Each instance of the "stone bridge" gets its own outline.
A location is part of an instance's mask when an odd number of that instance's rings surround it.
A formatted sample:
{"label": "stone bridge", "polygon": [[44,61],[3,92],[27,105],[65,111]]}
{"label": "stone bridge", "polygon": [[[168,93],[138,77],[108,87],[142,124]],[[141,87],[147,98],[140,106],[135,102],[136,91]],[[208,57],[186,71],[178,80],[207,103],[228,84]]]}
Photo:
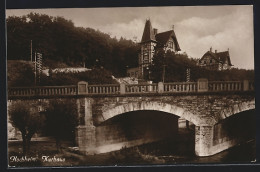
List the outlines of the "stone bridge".
{"label": "stone bridge", "polygon": [[[126,116],[129,112],[152,111],[157,111],[164,112],[178,119],[179,117],[191,122],[195,125],[195,153],[199,156],[209,156],[215,154],[245,141],[245,136],[252,133],[255,123],[245,126],[244,119],[240,120],[227,120],[239,113],[255,109],[254,83],[248,81],[210,82],[205,79],[201,79],[197,82],[175,83],[141,84],[137,85],[127,85],[123,84],[117,85],[90,85],[86,82],[80,82],[75,86],[51,87],[15,88],[9,88],[8,93],[8,99],[13,101],[21,99],[27,99],[30,101],[37,99],[41,99],[48,100],[54,98],[74,99],[77,104],[80,124],[77,128],[77,141],[80,151],[89,154],[102,153],[121,149],[123,147],[129,147],[155,141],[167,132],[159,128],[160,124],[160,120],[152,124],[155,128],[158,124],[158,131],[155,130],[148,135],[143,131],[145,130],[144,123],[133,126],[134,135],[127,137],[122,128],[131,126],[118,125],[106,124],[107,122],[112,120],[119,116]],[[178,122],[174,119],[166,125],[171,125],[169,134],[175,135],[178,128]],[[240,125],[247,129],[236,128],[234,133],[233,125]],[[239,132],[251,132],[244,134],[233,134]],[[255,117],[247,117],[253,120]],[[149,121],[149,115],[146,120]]]}

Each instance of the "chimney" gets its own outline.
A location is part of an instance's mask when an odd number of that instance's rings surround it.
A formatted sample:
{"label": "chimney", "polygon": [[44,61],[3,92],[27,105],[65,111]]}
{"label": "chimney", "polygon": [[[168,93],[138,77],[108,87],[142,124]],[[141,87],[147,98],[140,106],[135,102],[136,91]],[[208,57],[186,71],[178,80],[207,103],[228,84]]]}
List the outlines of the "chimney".
{"label": "chimney", "polygon": [[210,52],[212,52],[212,47],[210,47]]}
{"label": "chimney", "polygon": [[154,28],[153,31],[154,31],[154,35],[156,35],[158,31],[158,29]]}
{"label": "chimney", "polygon": [[217,50],[215,50],[215,53],[217,53]]}
{"label": "chimney", "polygon": [[172,30],[174,30],[174,25],[172,25]]}

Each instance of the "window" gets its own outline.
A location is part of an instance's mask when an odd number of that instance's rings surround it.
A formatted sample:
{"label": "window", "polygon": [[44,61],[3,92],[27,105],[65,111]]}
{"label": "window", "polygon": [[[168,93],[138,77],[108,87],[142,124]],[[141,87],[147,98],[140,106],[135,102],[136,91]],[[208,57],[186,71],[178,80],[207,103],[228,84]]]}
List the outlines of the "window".
{"label": "window", "polygon": [[148,63],[149,61],[148,54],[145,54],[143,59],[143,63]]}
{"label": "window", "polygon": [[169,41],[168,44],[168,46],[169,48],[173,48],[173,42]]}

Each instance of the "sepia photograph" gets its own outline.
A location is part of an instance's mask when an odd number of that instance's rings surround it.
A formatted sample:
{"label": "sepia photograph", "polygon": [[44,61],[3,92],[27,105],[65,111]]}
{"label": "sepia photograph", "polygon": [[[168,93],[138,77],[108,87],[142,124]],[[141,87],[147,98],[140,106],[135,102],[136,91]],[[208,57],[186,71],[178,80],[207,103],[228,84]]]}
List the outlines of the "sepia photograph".
{"label": "sepia photograph", "polygon": [[62,8],[18,9],[6,9],[7,110],[8,168],[36,167],[142,166],[185,164],[256,164],[256,123],[255,100],[254,39],[253,5],[212,5],[210,6],[164,6],[142,7]]}

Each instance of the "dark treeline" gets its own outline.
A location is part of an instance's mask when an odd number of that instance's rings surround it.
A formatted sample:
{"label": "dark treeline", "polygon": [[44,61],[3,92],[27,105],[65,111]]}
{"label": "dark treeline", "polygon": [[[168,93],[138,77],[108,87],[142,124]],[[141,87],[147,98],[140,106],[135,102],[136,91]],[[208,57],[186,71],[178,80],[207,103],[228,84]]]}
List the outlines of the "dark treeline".
{"label": "dark treeline", "polygon": [[[84,72],[72,73],[72,72],[64,74],[65,73],[52,73],[51,71],[49,77],[44,74],[41,75],[40,82],[37,81],[36,85],[46,86],[50,86],[55,85],[53,86],[66,85],[75,85],[80,81],[86,81],[90,84],[113,84],[117,83],[112,77],[112,73],[109,71],[103,68],[93,68],[92,70]],[[33,63],[26,61],[9,60],[7,64],[8,72],[7,71],[7,76],[8,86],[11,87],[35,86],[35,77],[34,72]]]}
{"label": "dark treeline", "polygon": [[113,73],[116,76],[122,76],[125,74],[126,66],[131,67],[137,66],[138,62],[138,55],[139,45],[129,40],[122,38],[118,40],[116,38],[112,38],[107,34],[101,32],[90,28],[75,27],[72,21],[64,19],[63,17],[54,17],[42,14],[32,13],[20,17],[12,16],[7,18],[7,42],[8,46],[7,50],[8,54],[8,60],[30,60],[31,49],[30,49],[32,41],[33,52],[37,51],[43,54],[44,64],[48,66],[55,66],[56,62],[64,63],[70,66],[81,66],[85,65],[90,68],[97,65],[102,66]]}

